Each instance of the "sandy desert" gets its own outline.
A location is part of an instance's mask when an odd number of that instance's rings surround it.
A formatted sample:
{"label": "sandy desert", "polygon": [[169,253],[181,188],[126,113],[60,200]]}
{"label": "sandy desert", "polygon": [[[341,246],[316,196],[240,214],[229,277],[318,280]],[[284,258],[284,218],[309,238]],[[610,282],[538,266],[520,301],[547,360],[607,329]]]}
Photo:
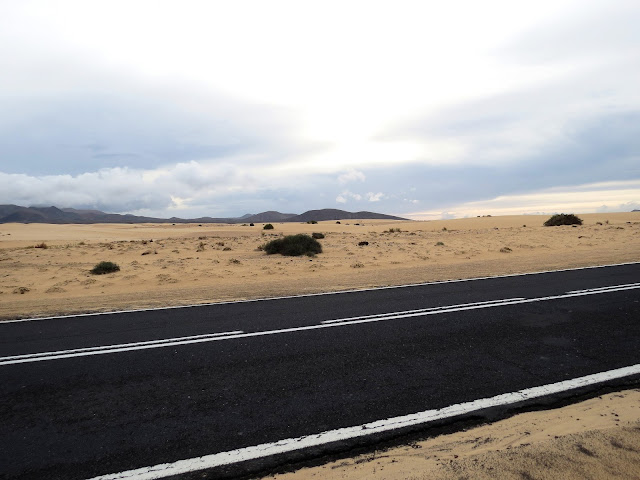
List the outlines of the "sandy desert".
{"label": "sandy desert", "polygon": [[[0,319],[167,306],[290,295],[508,274],[638,261],[640,257],[640,212],[581,215],[583,226],[543,227],[548,216],[506,216],[420,222],[361,220],[322,222],[315,224],[276,223],[273,230],[263,230],[263,224],[248,226],[224,224],[98,224],[86,225],[0,224]],[[312,258],[266,255],[259,247],[284,234],[323,232],[323,253]],[[120,266],[120,272],[104,275],[91,275],[90,270],[100,261],[112,261]]]}
{"label": "sandy desert", "polygon": [[[263,223],[251,226],[224,224],[102,224],[88,225],[0,224],[0,320],[75,313],[172,306],[291,295],[530,272],[640,261],[640,212],[578,215],[585,221],[581,226],[543,227],[546,217],[536,215],[474,218],[420,222],[357,220],[312,224],[274,223],[274,230],[263,230]],[[521,478],[640,478],[640,390],[629,390],[592,399],[563,409],[523,414],[500,422],[391,449],[271,477],[280,479]],[[287,257],[265,254],[260,246],[285,234],[322,232],[323,253],[313,257]],[[95,276],[89,272],[99,261],[112,261],[121,267],[119,272]]]}

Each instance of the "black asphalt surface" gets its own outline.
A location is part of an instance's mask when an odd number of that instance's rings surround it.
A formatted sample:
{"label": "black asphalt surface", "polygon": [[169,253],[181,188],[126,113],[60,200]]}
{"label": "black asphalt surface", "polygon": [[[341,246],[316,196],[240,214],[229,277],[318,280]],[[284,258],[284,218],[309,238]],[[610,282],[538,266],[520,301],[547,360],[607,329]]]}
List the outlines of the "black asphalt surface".
{"label": "black asphalt surface", "polygon": [[[5,478],[80,479],[211,454],[427,410],[569,379],[640,363],[640,288],[607,293],[385,321],[126,352],[0,366],[0,477]],[[539,298],[575,291],[640,282],[640,263],[618,266],[345,293],[172,309],[8,323],[0,323],[0,357],[231,331],[257,332],[312,325],[334,319],[522,297]],[[241,473],[243,469],[208,472],[211,477]]]}

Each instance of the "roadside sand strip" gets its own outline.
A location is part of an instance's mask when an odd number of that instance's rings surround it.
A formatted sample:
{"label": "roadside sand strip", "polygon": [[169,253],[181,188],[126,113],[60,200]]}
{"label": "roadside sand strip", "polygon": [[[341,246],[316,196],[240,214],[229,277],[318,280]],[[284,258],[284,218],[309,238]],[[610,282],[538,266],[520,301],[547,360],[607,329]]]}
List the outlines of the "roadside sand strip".
{"label": "roadside sand strip", "polygon": [[552,410],[524,413],[501,421],[407,445],[329,463],[288,473],[270,475],[263,480],[309,480],[314,479],[339,480],[397,480],[401,479],[422,480],[438,479],[449,480],[464,478],[483,479],[570,479],[601,478],[640,479],[640,388],[603,395],[583,402]]}

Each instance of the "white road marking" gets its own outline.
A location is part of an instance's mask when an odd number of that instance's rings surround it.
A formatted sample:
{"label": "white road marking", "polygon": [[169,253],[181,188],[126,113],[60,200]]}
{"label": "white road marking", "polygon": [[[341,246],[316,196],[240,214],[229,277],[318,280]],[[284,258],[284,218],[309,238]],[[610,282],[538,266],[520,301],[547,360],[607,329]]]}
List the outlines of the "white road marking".
{"label": "white road marking", "polygon": [[120,480],[124,479],[151,480],[243,462],[336,442],[428,423],[433,421],[447,419],[494,407],[511,405],[516,403],[572,390],[634,375],[640,374],[640,364],[630,366],[518,391],[426,411],[377,421],[361,425],[343,428],[295,438],[290,438],[278,441],[194,458],[95,477],[90,480]]}
{"label": "white road marking", "polygon": [[562,272],[604,268],[640,264],[640,262],[626,262],[614,264],[601,265],[531,272],[479,277],[428,282],[410,284],[385,286],[357,289],[351,289],[335,291],[262,298],[226,301],[195,304],[150,308],[135,309],[85,313],[31,318],[26,318],[0,321],[0,325],[10,323],[59,319],[106,315],[178,309],[191,308],[230,304],[258,302],[318,296],[333,295],[371,291],[394,289],[441,284],[455,283],[504,278]]}
{"label": "white road marking", "polygon": [[406,314],[417,314],[431,312],[442,313],[441,310],[456,311],[451,309],[457,309],[467,307],[476,308],[480,308],[492,306],[498,306],[504,303],[516,300],[524,300],[524,297],[517,297],[510,299],[496,300],[463,304],[452,306],[443,306],[420,309],[396,312],[380,314],[360,316],[324,321],[320,323],[326,324],[364,319],[385,319],[390,315],[396,316]]}
{"label": "white road marking", "polygon": [[165,346],[164,344],[171,343],[187,344],[191,341],[197,339],[208,339],[243,333],[239,329],[238,331],[224,332],[163,339],[120,344],[80,348],[74,349],[27,354],[3,357],[0,357],[0,366],[2,361],[9,360],[28,359],[39,358],[46,359],[51,356],[62,357],[64,354],[68,359],[69,353],[72,356],[80,356],[74,354],[87,353],[91,353],[95,354],[104,353],[112,353],[113,350],[118,352]]}
{"label": "white road marking", "polygon": [[0,366],[77,357],[115,353],[209,342],[280,334],[376,322],[472,310],[538,302],[589,295],[601,294],[634,289],[640,289],[640,284],[628,284],[615,286],[605,289],[597,289],[529,299],[523,297],[449,306],[435,307],[427,309],[381,314],[324,321],[320,324],[246,333],[239,331],[174,338],[135,343],[81,348],[71,350],[55,351],[0,357]]}
{"label": "white road marking", "polygon": [[609,286],[593,288],[589,289],[577,290],[566,292],[569,293],[581,293],[588,292],[605,291],[617,288],[624,287],[632,287],[640,285],[640,281],[639,283],[627,284],[623,285]]}

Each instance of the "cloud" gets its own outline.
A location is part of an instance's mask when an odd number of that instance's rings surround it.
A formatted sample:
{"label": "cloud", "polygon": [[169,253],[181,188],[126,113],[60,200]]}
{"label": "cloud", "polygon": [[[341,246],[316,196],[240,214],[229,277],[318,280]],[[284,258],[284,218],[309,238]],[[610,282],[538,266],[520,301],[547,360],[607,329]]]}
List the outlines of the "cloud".
{"label": "cloud", "polygon": [[378,202],[382,199],[386,196],[381,192],[376,193],[370,192],[369,191],[366,195],[367,200],[371,202]]}
{"label": "cloud", "polygon": [[335,201],[338,203],[342,203],[342,204],[346,203],[351,199],[356,201],[360,201],[362,198],[362,196],[358,194],[345,190],[336,197]]}
{"label": "cloud", "polygon": [[356,181],[364,182],[366,180],[366,176],[360,171],[354,169],[350,169],[345,173],[341,174],[338,178],[338,182],[341,184],[344,184]]}

